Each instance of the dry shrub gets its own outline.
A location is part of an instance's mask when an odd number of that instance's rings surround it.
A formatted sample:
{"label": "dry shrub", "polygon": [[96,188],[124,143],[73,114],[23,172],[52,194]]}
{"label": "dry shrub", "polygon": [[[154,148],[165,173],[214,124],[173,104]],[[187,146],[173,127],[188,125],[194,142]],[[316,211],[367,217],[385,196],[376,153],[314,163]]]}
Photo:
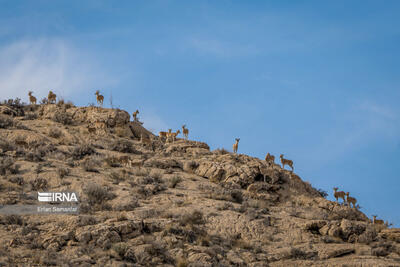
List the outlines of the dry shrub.
{"label": "dry shrub", "polygon": [[110,150],[119,152],[123,153],[140,154],[141,154],[141,152],[135,149],[133,143],[127,140],[117,140],[113,142],[112,142],[109,147]]}
{"label": "dry shrub", "polygon": [[42,151],[36,150],[34,150],[34,151],[26,153],[25,155],[25,159],[28,161],[35,162],[40,162],[44,160],[43,157],[44,155],[40,152]]}
{"label": "dry shrub", "polygon": [[104,160],[107,165],[108,166],[113,168],[118,167],[122,166],[121,165],[118,160],[117,157],[113,156],[107,156]]}
{"label": "dry shrub", "polygon": [[133,175],[136,176],[149,176],[149,170],[145,168],[142,168],[138,169],[134,169],[133,171]]}
{"label": "dry shrub", "polygon": [[94,216],[84,215],[83,216],[79,216],[78,221],[78,226],[82,226],[91,225],[97,224],[97,221],[95,217]]}
{"label": "dry shrub", "polygon": [[37,114],[32,112],[27,112],[29,113],[25,113],[25,115],[23,119],[24,120],[34,120],[38,118],[38,115]]}
{"label": "dry shrub", "polygon": [[182,226],[203,224],[205,222],[203,217],[203,213],[201,211],[195,210],[193,212],[185,214],[182,215],[179,221],[180,225]]}
{"label": "dry shrub", "polygon": [[23,225],[24,222],[23,221],[22,217],[18,215],[13,214],[11,215],[6,215],[1,217],[0,221],[2,224],[9,225]]}
{"label": "dry shrub", "polygon": [[87,155],[91,155],[95,153],[95,151],[91,145],[86,144],[82,144],[82,145],[75,146],[72,152],[72,155],[73,159],[78,160],[82,159],[83,158]]}
{"label": "dry shrub", "polygon": [[68,168],[59,167],[58,169],[57,167],[57,174],[58,174],[60,178],[64,178],[64,177],[69,175],[70,171]]}
{"label": "dry shrub", "polygon": [[10,117],[5,115],[0,114],[0,128],[4,129],[9,128],[14,126],[15,124],[14,120]]}
{"label": "dry shrub", "polygon": [[15,177],[10,177],[9,180],[10,182],[21,186],[25,184],[25,182],[23,178],[24,177],[17,176]]}
{"label": "dry shrub", "polygon": [[213,153],[220,155],[228,154],[231,153],[224,148],[219,148],[215,150],[214,149]]}
{"label": "dry shrub", "polygon": [[73,124],[73,120],[72,115],[64,111],[56,111],[53,116],[52,119],[54,121],[58,123],[60,123],[64,125],[71,125]]}
{"label": "dry shrub", "polygon": [[0,140],[0,149],[4,152],[10,151],[14,151],[16,149],[14,144],[6,140]]}
{"label": "dry shrub", "polygon": [[180,176],[176,175],[175,176],[169,179],[168,187],[169,186],[171,188],[175,188],[182,180],[182,178]]}
{"label": "dry shrub", "polygon": [[30,182],[31,186],[31,189],[34,191],[42,190],[46,190],[48,186],[48,181],[42,178],[38,177],[36,178]]}
{"label": "dry shrub", "polygon": [[82,163],[81,161],[81,165],[83,169],[84,170],[88,172],[99,172],[97,168],[98,167],[101,165],[100,161],[92,158],[86,158]]}
{"label": "dry shrub", "polygon": [[17,174],[19,173],[20,165],[16,164],[14,159],[10,157],[3,157],[5,158],[0,158],[0,175],[13,174]]}
{"label": "dry shrub", "polygon": [[108,188],[95,183],[89,183],[84,189],[84,193],[86,194],[88,201],[89,205],[99,204],[103,204],[105,201],[113,199],[116,196],[111,192],[110,192]]}
{"label": "dry shrub", "polygon": [[176,266],[179,267],[188,267],[189,265],[188,261],[184,258],[178,258],[178,260],[176,262]]}
{"label": "dry shrub", "polygon": [[58,139],[59,138],[62,136],[62,133],[60,129],[56,128],[50,128],[48,133],[48,137],[49,135],[50,137]]}
{"label": "dry shrub", "polygon": [[154,169],[150,171],[149,176],[154,179],[155,182],[160,183],[162,182],[162,177],[164,173],[160,170],[158,170]]}
{"label": "dry shrub", "polygon": [[185,162],[183,166],[183,170],[186,172],[193,173],[195,169],[197,169],[199,165],[197,162],[193,161],[188,161],[186,162]]}
{"label": "dry shrub", "polygon": [[118,184],[118,183],[126,180],[130,173],[124,169],[117,171],[112,171],[109,175],[109,176],[114,182],[114,183]]}

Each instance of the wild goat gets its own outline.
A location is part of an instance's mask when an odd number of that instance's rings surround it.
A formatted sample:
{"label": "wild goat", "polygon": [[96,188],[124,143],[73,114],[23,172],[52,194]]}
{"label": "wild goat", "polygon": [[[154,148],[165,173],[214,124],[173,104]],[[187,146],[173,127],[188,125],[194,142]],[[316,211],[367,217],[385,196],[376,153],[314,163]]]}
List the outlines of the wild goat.
{"label": "wild goat", "polygon": [[376,219],[377,215],[372,215],[373,217],[373,224],[375,224],[384,225],[384,221],[379,219]]}
{"label": "wild goat", "polygon": [[102,107],[103,103],[104,97],[102,94],[101,96],[98,89],[95,94],[96,95],[97,103],[101,105]]}
{"label": "wild goat", "polygon": [[280,157],[282,165],[282,167],[283,169],[285,165],[289,165],[287,166],[291,167],[293,173],[294,168],[293,167],[293,162],[292,160],[284,159],[283,156],[285,155],[281,154]]}
{"label": "wild goat", "polygon": [[189,129],[186,128],[186,125],[183,125],[182,128],[182,132],[186,140],[188,139]]}
{"label": "wild goat", "polygon": [[357,199],[349,196],[349,192],[347,192],[346,194],[345,192],[346,198],[346,202],[347,202],[349,206],[351,206],[350,203],[352,203],[354,209],[356,207]]}
{"label": "wild goat", "polygon": [[34,92],[30,91],[28,92],[30,104],[35,104],[36,106],[36,101],[37,101],[36,97],[35,97],[31,94]]}
{"label": "wild goat", "polygon": [[233,145],[233,152],[236,153],[237,153],[238,148],[238,144],[240,140],[240,138],[235,138],[235,142],[236,141]]}
{"label": "wild goat", "polygon": [[48,103],[53,104],[51,103],[56,103],[56,94],[55,94],[51,91],[49,91],[48,98]]}
{"label": "wild goat", "polygon": [[169,133],[173,132],[172,131],[172,129],[169,129],[168,132],[160,131],[159,134],[160,139],[167,138]]}
{"label": "wild goat", "polygon": [[343,203],[347,202],[346,201],[345,199],[345,195],[346,195],[344,191],[336,191],[339,189],[336,187],[333,188],[334,192],[334,197],[336,198],[336,202],[338,202],[338,199],[341,198],[343,199]]}
{"label": "wild goat", "polygon": [[268,152],[265,158],[265,162],[266,161],[269,163],[274,163],[275,159],[275,157]]}
{"label": "wild goat", "polygon": [[177,134],[178,136],[180,132],[179,128],[175,133],[173,132],[167,133],[167,140],[172,139],[172,142],[175,142],[176,140]]}
{"label": "wild goat", "polygon": [[134,122],[138,122],[139,121],[137,117],[137,116],[139,113],[139,112],[137,109],[134,113],[133,111],[133,115],[132,113]]}

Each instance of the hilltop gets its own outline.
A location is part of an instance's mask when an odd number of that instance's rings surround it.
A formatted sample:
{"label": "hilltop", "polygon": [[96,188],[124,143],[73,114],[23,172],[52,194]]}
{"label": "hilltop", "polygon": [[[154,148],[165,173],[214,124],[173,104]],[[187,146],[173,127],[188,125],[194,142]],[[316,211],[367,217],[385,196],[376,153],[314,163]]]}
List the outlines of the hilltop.
{"label": "hilltop", "polygon": [[[40,191],[73,191],[79,193],[80,215],[0,215],[0,265],[111,266],[319,266],[400,266],[400,230],[372,224],[369,218],[359,210],[327,200],[321,192],[295,174],[274,164],[242,154],[234,154],[222,149],[211,151],[207,143],[179,138],[174,142],[166,142],[143,127],[141,123],[131,121],[129,113],[123,110],[94,107],[76,107],[70,103],[38,105],[23,105],[15,101],[0,105],[0,205],[38,204],[30,193]],[[142,143],[141,137],[151,141]]]}

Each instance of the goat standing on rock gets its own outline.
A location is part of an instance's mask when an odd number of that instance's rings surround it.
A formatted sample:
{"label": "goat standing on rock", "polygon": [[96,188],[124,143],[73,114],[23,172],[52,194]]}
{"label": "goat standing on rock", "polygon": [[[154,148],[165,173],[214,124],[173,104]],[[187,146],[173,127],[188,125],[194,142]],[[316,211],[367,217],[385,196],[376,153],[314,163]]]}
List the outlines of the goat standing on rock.
{"label": "goat standing on rock", "polygon": [[104,97],[102,94],[101,96],[98,89],[95,94],[96,95],[97,103],[101,105],[102,107],[103,103]]}
{"label": "goat standing on rock", "polygon": [[353,205],[353,208],[357,207],[356,206],[357,201],[356,198],[351,197],[349,196],[349,192],[347,192],[346,194],[345,192],[346,198],[346,200],[349,206],[351,207],[350,203],[354,204]]}
{"label": "goat standing on rock", "polygon": [[373,224],[377,224],[384,225],[384,221],[379,219],[376,219],[377,215],[372,215],[373,217]]}
{"label": "goat standing on rock", "polygon": [[137,116],[139,113],[139,112],[137,109],[134,113],[133,111],[133,115],[132,113],[134,122],[138,122],[139,120],[137,117]]}
{"label": "goat standing on rock", "polygon": [[56,94],[55,94],[51,91],[49,91],[48,98],[48,103],[51,104],[56,103]]}
{"label": "goat standing on rock", "polygon": [[275,157],[268,152],[268,153],[265,158],[265,161],[271,164],[273,164],[275,160]]}
{"label": "goat standing on rock", "polygon": [[292,160],[284,159],[283,156],[285,155],[281,154],[280,157],[282,165],[282,167],[283,169],[285,165],[287,165],[291,167],[293,173],[294,168],[293,167],[293,162]]}
{"label": "goat standing on rock", "polygon": [[233,152],[236,153],[237,153],[238,148],[238,144],[240,140],[240,138],[235,138],[236,141],[233,145]]}
{"label": "goat standing on rock", "polygon": [[189,130],[186,128],[186,125],[183,125],[182,128],[182,132],[186,140],[188,139]]}
{"label": "goat standing on rock", "polygon": [[37,101],[36,97],[35,97],[31,94],[34,92],[30,91],[29,90],[28,94],[30,102],[30,104],[35,104],[36,106],[36,101]]}
{"label": "goat standing on rock", "polygon": [[334,192],[334,197],[336,198],[336,202],[338,202],[338,199],[341,198],[343,199],[343,203],[347,202],[346,201],[345,199],[345,195],[346,195],[344,191],[336,191],[339,189],[336,187],[333,188]]}

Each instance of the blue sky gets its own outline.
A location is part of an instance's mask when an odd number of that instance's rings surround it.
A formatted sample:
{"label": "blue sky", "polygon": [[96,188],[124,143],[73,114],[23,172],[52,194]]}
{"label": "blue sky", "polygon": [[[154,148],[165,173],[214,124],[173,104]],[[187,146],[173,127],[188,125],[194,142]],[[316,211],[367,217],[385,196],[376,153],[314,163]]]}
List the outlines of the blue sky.
{"label": "blue sky", "polygon": [[18,96],[27,101],[26,91],[33,90],[37,97],[44,97],[49,89],[78,105],[85,105],[95,102],[94,92],[98,89],[104,94],[107,107],[111,95],[115,106],[129,111],[140,110],[140,117],[146,127],[156,131],[188,125],[192,139],[208,142],[212,149],[223,147],[231,150],[234,138],[240,137],[239,152],[262,158],[269,152],[277,156],[281,153],[294,161],[295,170],[303,179],[328,192],[332,199],[332,187],[337,186],[357,198],[362,209],[370,218],[372,213],[399,226],[400,219],[398,191],[400,186],[400,45],[400,2],[396,1],[126,1],[0,1],[0,88],[1,98]]}

